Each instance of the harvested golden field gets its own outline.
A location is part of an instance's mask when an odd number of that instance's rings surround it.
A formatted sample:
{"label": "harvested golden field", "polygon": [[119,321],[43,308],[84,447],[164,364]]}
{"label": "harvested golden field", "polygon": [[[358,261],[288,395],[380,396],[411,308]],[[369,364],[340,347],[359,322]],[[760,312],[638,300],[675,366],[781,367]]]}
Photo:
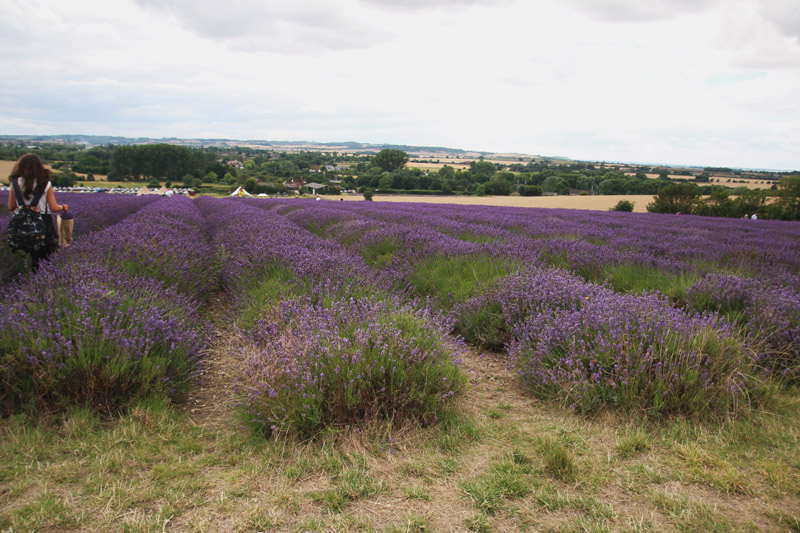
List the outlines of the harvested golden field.
{"label": "harvested golden field", "polygon": [[[745,187],[749,189],[770,189],[775,182],[770,180],[766,180],[746,178],[722,176],[715,176],[711,175],[709,183],[705,184],[701,183],[699,185],[706,185],[719,184],[730,188]],[[678,180],[690,178],[692,176],[673,175],[669,175],[670,179]],[[645,175],[650,179],[658,179],[660,175],[651,173]],[[633,176],[633,172],[627,172],[626,175]]]}
{"label": "harvested golden field", "polygon": [[762,189],[766,190],[771,188],[777,182],[769,180],[750,179],[744,178],[732,178],[713,176],[710,179],[710,184],[718,184],[732,188],[745,187],[749,189]]}
{"label": "harvested golden field", "polygon": [[[533,197],[511,196],[426,196],[404,195],[382,195],[376,194],[372,200],[380,202],[408,202],[446,204],[521,207],[557,208],[607,211],[617,204],[621,200],[628,200],[634,203],[634,212],[646,212],[646,206],[653,201],[653,197],[648,195],[619,195],[597,196],[547,196]],[[363,196],[359,195],[327,196],[321,196],[327,200],[363,200]]]}
{"label": "harvested golden field", "polygon": [[424,170],[438,170],[447,165],[451,166],[456,170],[466,170],[470,167],[468,163],[459,163],[443,161],[437,162],[428,161],[424,162],[409,162],[406,167],[413,168],[418,168]]}
{"label": "harvested golden field", "polygon": [[8,178],[13,169],[15,161],[8,161],[0,160],[0,183],[8,183]]}
{"label": "harvested golden field", "polygon": [[[0,160],[0,183],[8,183],[8,178],[12,171],[16,161]],[[107,177],[103,175],[95,174],[95,181],[106,181]],[[76,173],[76,175],[82,178],[86,178],[86,174]],[[49,168],[51,168],[49,165],[45,165]]]}

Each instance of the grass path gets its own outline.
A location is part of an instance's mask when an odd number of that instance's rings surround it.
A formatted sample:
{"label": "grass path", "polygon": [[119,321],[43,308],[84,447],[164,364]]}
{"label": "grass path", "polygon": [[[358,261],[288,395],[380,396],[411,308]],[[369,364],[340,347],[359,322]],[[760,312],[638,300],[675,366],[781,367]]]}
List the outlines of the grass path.
{"label": "grass path", "polygon": [[190,422],[212,429],[219,429],[230,425],[234,419],[235,399],[231,385],[236,373],[236,353],[232,343],[233,334],[232,329],[234,325],[229,315],[230,305],[229,296],[221,289],[211,297],[207,305],[206,318],[212,325],[206,357],[197,383],[190,389],[185,404],[181,406]]}

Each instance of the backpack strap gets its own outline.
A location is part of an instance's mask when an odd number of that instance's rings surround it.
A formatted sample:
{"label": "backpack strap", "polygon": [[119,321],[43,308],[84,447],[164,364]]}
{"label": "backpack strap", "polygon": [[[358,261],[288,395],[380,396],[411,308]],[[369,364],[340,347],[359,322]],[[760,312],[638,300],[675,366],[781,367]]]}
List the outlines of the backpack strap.
{"label": "backpack strap", "polygon": [[18,204],[27,207],[32,208],[37,206],[42,196],[44,191],[38,186],[34,191],[34,195],[32,200],[30,204],[26,204],[25,202],[18,182],[20,178],[13,178],[11,181],[15,192],[15,196]]}

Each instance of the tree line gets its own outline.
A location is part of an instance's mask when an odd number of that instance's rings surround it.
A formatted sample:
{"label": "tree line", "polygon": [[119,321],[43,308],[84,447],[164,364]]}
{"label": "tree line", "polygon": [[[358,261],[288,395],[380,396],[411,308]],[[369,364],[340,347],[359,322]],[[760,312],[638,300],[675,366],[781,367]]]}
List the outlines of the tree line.
{"label": "tree line", "polygon": [[760,218],[780,220],[800,220],[800,174],[784,175],[778,182],[775,196],[769,198],[764,190],[744,190],[733,198],[730,191],[718,187],[706,197],[702,197],[701,188],[689,183],[675,183],[664,186],[659,190],[652,203],[648,204],[647,211],[657,213],[677,213],[739,218],[756,215]]}
{"label": "tree line", "polygon": [[[285,191],[284,180],[316,181],[327,186],[323,193],[338,193],[341,188],[386,194],[422,194],[519,195],[528,196],[548,194],[657,195],[651,209],[655,212],[678,212],[717,216],[742,216],[756,212],[763,213],[765,218],[796,218],[794,204],[783,199],[795,189],[792,184],[797,175],[777,174],[783,185],[774,184],[771,191],[752,191],[743,187],[735,189],[709,183],[708,171],[731,170],[710,168],[695,177],[687,171],[677,180],[663,168],[637,167],[635,174],[588,163],[554,164],[547,160],[503,164],[483,160],[471,161],[468,168],[457,169],[447,164],[435,171],[408,167],[409,157],[405,150],[386,148],[374,154],[344,154],[314,151],[274,152],[248,147],[224,148],[192,148],[170,144],[114,145],[110,144],[87,149],[82,145],[43,143],[32,146],[22,143],[0,143],[0,158],[13,160],[32,150],[54,167],[65,170],[56,175],[56,185],[72,185],[78,177],[71,172],[108,175],[110,180],[147,181],[154,187],[165,181],[197,189],[209,184],[242,185],[252,192],[272,193]],[[645,172],[659,173],[659,179],[650,179]],[[770,202],[769,197],[779,197],[780,201]]]}

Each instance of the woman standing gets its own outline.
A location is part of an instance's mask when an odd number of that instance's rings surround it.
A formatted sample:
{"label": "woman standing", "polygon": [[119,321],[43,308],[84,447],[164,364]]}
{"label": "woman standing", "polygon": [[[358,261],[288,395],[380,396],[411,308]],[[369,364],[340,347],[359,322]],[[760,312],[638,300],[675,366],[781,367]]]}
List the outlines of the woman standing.
{"label": "woman standing", "polygon": [[[53,189],[50,181],[51,171],[47,169],[37,155],[30,153],[22,156],[16,163],[9,178],[10,190],[8,198],[8,212],[14,212],[21,205],[29,205],[37,194],[41,196],[35,208],[41,213],[47,230],[46,244],[43,250],[30,252],[32,261],[31,267],[33,272],[37,271],[40,261],[46,259],[58,246],[57,232],[50,212],[62,212],[68,209],[67,204],[60,205],[56,203]],[[15,190],[20,191],[21,198],[18,202]]]}

